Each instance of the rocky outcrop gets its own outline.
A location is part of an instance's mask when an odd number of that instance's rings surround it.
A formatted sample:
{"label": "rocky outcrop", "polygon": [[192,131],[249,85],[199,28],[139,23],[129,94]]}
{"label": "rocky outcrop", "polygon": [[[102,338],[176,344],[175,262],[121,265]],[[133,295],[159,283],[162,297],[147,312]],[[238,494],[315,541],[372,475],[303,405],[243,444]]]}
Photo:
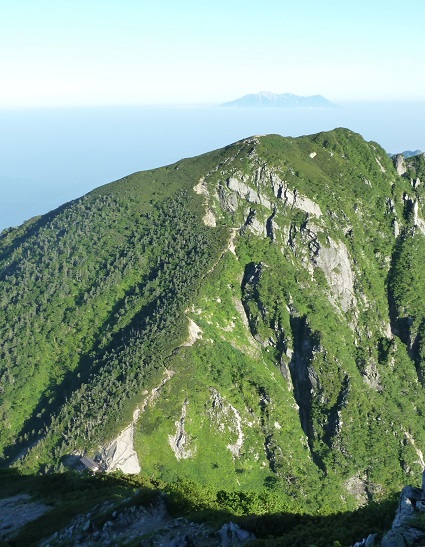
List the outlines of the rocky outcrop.
{"label": "rocky outcrop", "polygon": [[[128,426],[113,440],[105,446],[101,447],[97,458],[100,460],[102,469],[107,472],[119,470],[127,474],[136,474],[140,473],[141,469],[137,453],[134,448],[134,437],[135,427],[140,416],[148,404],[152,404],[158,397],[164,384],[174,376],[174,371],[166,370],[163,378],[160,384],[151,390],[151,392],[146,398],[140,406],[134,410],[132,423]],[[148,394],[147,390],[144,394]]]}
{"label": "rocky outcrop", "polygon": [[354,544],[353,547],[373,547],[377,546],[377,543],[375,543],[377,538],[378,534],[374,533],[375,534],[369,534],[369,536],[361,541]]}
{"label": "rocky outcrop", "polygon": [[197,185],[193,189],[196,193],[205,196],[205,203],[206,211],[204,216],[203,221],[206,226],[215,227],[216,225],[216,219],[213,210],[208,207],[209,191],[205,182],[205,178],[201,178]]}
{"label": "rocky outcrop", "polygon": [[399,505],[391,529],[383,538],[381,544],[382,547],[392,547],[416,545],[425,545],[425,531],[419,527],[415,527],[415,518],[425,511],[425,491],[423,485],[421,489],[410,486],[405,487],[401,493]]}
{"label": "rocky outcrop", "polygon": [[366,384],[373,389],[380,392],[383,390],[381,382],[381,379],[377,365],[373,360],[370,360],[365,367],[363,373],[363,378]]}
{"label": "rocky outcrop", "polygon": [[295,193],[294,196],[293,207],[301,210],[313,216],[320,217],[322,214],[321,210],[318,204],[306,197]]}
{"label": "rocky outcrop", "polygon": [[248,542],[253,541],[255,538],[254,534],[240,528],[237,524],[231,522],[223,525],[219,532],[220,539],[221,543],[220,542],[221,547],[228,547],[244,545]]}
{"label": "rocky outcrop", "polygon": [[223,185],[219,185],[217,193],[219,199],[220,207],[225,211],[232,213],[236,211],[238,207],[238,199],[236,194],[232,192],[228,192]]}
{"label": "rocky outcrop", "polygon": [[127,474],[138,474],[141,470],[137,454],[134,448],[134,425],[132,424],[122,431],[120,435],[105,447],[102,451],[101,458],[104,465],[108,471],[113,471],[119,469]]}
{"label": "rocky outcrop", "polygon": [[351,306],[355,304],[354,287],[354,275],[351,266],[349,254],[346,245],[341,241],[337,242],[328,237],[328,246],[317,244],[312,260],[313,264],[321,269],[324,273],[333,295],[335,299],[340,305],[344,312],[348,311]]}
{"label": "rocky outcrop", "polygon": [[407,486],[402,490],[397,511],[390,530],[385,534],[380,542],[377,540],[378,534],[373,533],[361,541],[355,543],[352,547],[371,547],[380,545],[382,547],[404,547],[425,545],[425,470],[422,476],[422,484],[421,488]]}
{"label": "rocky outcrop", "polygon": [[368,488],[367,483],[366,476],[353,476],[348,479],[344,482],[344,487],[348,493],[352,495],[360,506],[367,504],[369,498],[368,493]]}
{"label": "rocky outcrop", "polygon": [[300,227],[293,222],[285,234],[287,238],[287,243],[292,249],[295,255],[301,258],[311,275],[317,267],[323,272],[330,289],[329,298],[332,304],[337,305],[345,312],[357,305],[354,288],[355,276],[351,262],[351,258],[344,241],[332,239],[323,228],[307,219]]}
{"label": "rocky outcrop", "polygon": [[242,301],[251,334],[254,339],[260,344],[265,345],[257,329],[258,318],[252,314],[250,307],[250,301],[255,301],[259,312],[264,320],[266,311],[258,293],[257,287],[261,277],[265,264],[261,263],[257,264],[255,263],[251,263],[246,266],[244,275],[241,286],[243,296]]}
{"label": "rocky outcrop", "polygon": [[396,155],[392,157],[393,163],[398,175],[402,176],[406,173],[407,169],[404,156],[403,154],[396,154]]}
{"label": "rocky outcrop", "polygon": [[193,345],[198,339],[202,339],[202,329],[190,318],[188,318],[189,324],[189,330],[188,337],[184,343],[181,345],[184,346],[189,347]]}
{"label": "rocky outcrop", "polygon": [[[90,513],[76,517],[68,527],[58,531],[37,545],[45,547],[52,546],[75,545],[87,546],[100,545],[144,545],[148,546],[160,545],[164,547],[183,547],[188,546],[217,547],[223,545],[242,545],[235,540],[242,539],[249,535],[251,540],[253,536],[237,527],[234,531],[231,524],[223,525],[225,544],[220,540],[221,533],[202,523],[194,523],[182,517],[174,518],[169,514],[163,497],[160,497],[147,507],[138,505],[127,507],[111,502],[107,502],[92,509]],[[230,527],[232,533],[228,534],[226,526]],[[132,503],[132,499],[127,499],[127,503]]]}
{"label": "rocky outcrop", "polygon": [[[277,207],[279,203],[291,208],[295,208],[318,218],[323,215],[319,205],[309,198],[300,194],[296,189],[290,190],[286,182],[281,179],[278,174],[264,166],[256,169],[254,180],[252,181],[242,174],[235,174],[231,176],[226,180],[225,185],[221,184],[218,186],[217,193],[220,205],[222,209],[228,212],[235,212],[242,202],[246,202],[256,205],[260,205],[272,212],[272,217],[276,215]],[[253,222],[246,221],[245,225],[250,225],[252,230],[259,235],[269,235],[271,227],[255,226]],[[270,188],[277,201],[272,202],[264,193]],[[199,190],[198,193],[206,193]],[[248,217],[248,220],[253,220]]]}
{"label": "rocky outcrop", "polygon": [[244,434],[242,428],[242,418],[238,410],[224,399],[216,389],[210,387],[211,395],[211,405],[207,411],[208,416],[220,432],[228,431],[236,436],[235,442],[227,444],[227,449],[231,452],[234,458],[240,457],[241,452],[244,440]]}
{"label": "rocky outcrop", "polygon": [[176,431],[175,435],[169,435],[168,440],[177,460],[186,459],[191,458],[196,452],[196,447],[191,448],[190,443],[191,439],[186,431],[185,426],[186,418],[187,414],[188,400],[186,399],[183,404],[182,409],[180,420],[175,422],[176,427]]}
{"label": "rocky outcrop", "polygon": [[236,192],[238,196],[242,198],[251,203],[260,204],[269,209],[271,208],[271,204],[269,200],[263,195],[259,191],[255,190],[237,178],[235,177],[229,177],[227,181],[227,187],[232,191]]}
{"label": "rocky outcrop", "polygon": [[413,223],[416,228],[424,235],[425,235],[425,223],[423,219],[419,217],[419,204],[418,200],[415,200],[413,204]]}

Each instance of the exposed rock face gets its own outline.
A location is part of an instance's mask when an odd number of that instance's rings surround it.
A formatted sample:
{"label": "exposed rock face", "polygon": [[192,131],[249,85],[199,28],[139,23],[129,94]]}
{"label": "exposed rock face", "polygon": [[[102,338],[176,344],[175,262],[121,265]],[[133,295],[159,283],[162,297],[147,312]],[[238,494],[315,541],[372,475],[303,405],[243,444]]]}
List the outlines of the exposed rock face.
{"label": "exposed rock face", "polygon": [[406,486],[401,493],[399,505],[391,529],[383,538],[381,543],[382,547],[392,547],[416,545],[425,545],[425,531],[419,527],[415,527],[415,517],[425,511],[425,471],[422,480],[422,488],[415,488],[411,486]]}
{"label": "exposed rock face", "polygon": [[243,545],[248,542],[252,541],[256,538],[254,535],[240,528],[237,524],[232,522],[223,525],[219,532],[220,539],[221,543],[220,542],[221,547],[227,547]]}
{"label": "exposed rock face", "polygon": [[197,185],[193,188],[196,193],[205,196],[205,201],[206,211],[203,220],[204,224],[208,226],[215,227],[216,225],[216,220],[215,216],[213,212],[207,205],[208,204],[209,192],[207,187],[205,183],[205,179],[201,178]]}
{"label": "exposed rock face", "polygon": [[[289,207],[298,209],[308,214],[319,218],[322,214],[319,205],[312,200],[298,193],[297,190],[291,191],[285,181],[281,180],[277,174],[265,166],[256,169],[255,176],[253,183],[257,187],[254,188],[248,184],[249,181],[241,174],[229,177],[226,181],[226,190],[222,184],[218,188],[217,193],[219,198],[220,206],[225,210],[229,212],[234,212],[238,207],[239,203],[238,199],[253,204],[259,204],[272,211],[276,214],[276,202],[274,205],[261,191],[262,188],[270,188],[279,202]],[[257,229],[259,233],[265,231]],[[225,191],[229,189],[231,193]]]}
{"label": "exposed rock face", "polygon": [[251,263],[246,266],[244,277],[242,281],[242,286],[243,302],[244,309],[252,337],[260,344],[264,345],[264,342],[259,335],[256,324],[256,318],[252,316],[248,303],[248,301],[252,299],[257,302],[258,307],[261,314],[264,318],[265,311],[262,303],[259,298],[257,287],[261,277],[263,269],[266,266],[262,263],[257,264]]}
{"label": "exposed rock face", "polygon": [[174,371],[166,370],[163,378],[159,386],[153,388],[151,392],[146,398],[141,406],[134,410],[132,423],[123,430],[118,437],[105,446],[100,449],[99,457],[102,463],[103,469],[107,472],[111,472],[116,470],[120,470],[128,474],[138,474],[141,470],[137,454],[134,448],[134,435],[135,427],[140,416],[148,404],[152,404],[158,397],[164,384],[174,376]]}
{"label": "exposed rock face", "polygon": [[262,237],[266,237],[267,235],[267,230],[266,226],[255,217],[255,215],[251,215],[253,216],[248,216],[246,223],[246,226],[248,226],[254,234],[255,234]]}
{"label": "exposed rock face", "polygon": [[134,425],[131,424],[114,440],[102,450],[102,459],[108,471],[113,471],[119,469],[127,474],[138,474],[141,469],[136,451],[134,449]]}
{"label": "exposed rock face", "polygon": [[398,221],[395,218],[393,222],[394,232],[394,238],[396,238],[398,237],[400,233],[400,229]]}
{"label": "exposed rock face", "polygon": [[353,547],[373,547],[378,544],[375,543],[375,542],[377,538],[378,534],[374,533],[376,534],[369,534],[369,536],[361,541],[354,544]]}
{"label": "exposed rock face", "polygon": [[397,174],[401,176],[401,175],[405,174],[407,170],[405,160],[403,154],[398,154],[394,156],[393,155],[392,161],[393,159],[394,166],[397,172]]}
{"label": "exposed rock face", "polygon": [[271,208],[270,201],[263,195],[235,177],[230,177],[227,181],[227,187],[231,190],[235,192],[242,198],[251,203],[260,204],[264,206],[269,209]]}
{"label": "exposed rock face", "polygon": [[353,476],[346,481],[344,485],[346,489],[350,494],[354,496],[360,505],[365,505],[368,501],[368,495],[366,481],[365,477],[357,476]]}
{"label": "exposed rock face", "polygon": [[380,161],[380,158],[375,157],[375,160],[380,168],[380,169],[382,173],[386,173],[386,171],[384,167],[382,165]]}
{"label": "exposed rock face", "polygon": [[384,536],[381,542],[376,544],[377,534],[371,534],[366,538],[359,542],[355,543],[353,547],[372,547],[379,544],[382,547],[404,547],[418,545],[425,545],[425,531],[422,524],[417,521],[418,517],[425,512],[425,470],[422,476],[422,488],[416,488],[411,486],[407,486],[402,490],[399,503],[391,529]]}
{"label": "exposed rock face", "polygon": [[312,200],[304,196],[296,194],[294,196],[293,206],[313,216],[320,217],[322,214],[321,210],[318,204],[317,204]]}
{"label": "exposed rock face", "polygon": [[329,246],[322,246],[318,245],[316,252],[312,260],[317,267],[321,268],[325,275],[332,292],[336,300],[345,312],[355,303],[354,290],[354,277],[347,248],[342,241],[336,242],[328,237]]}
{"label": "exposed rock face", "polygon": [[[422,452],[417,446],[415,440],[411,434],[407,431],[403,429],[403,433],[414,449],[416,453],[418,458],[417,463],[424,469],[425,469],[425,465],[424,456]],[[425,478],[425,477],[423,477],[423,483]],[[425,490],[424,487],[423,485],[423,490]]]}
{"label": "exposed rock face", "polygon": [[217,225],[215,216],[212,210],[210,209],[209,208],[203,218],[203,221],[206,226],[214,227]]}
{"label": "exposed rock face", "polygon": [[[295,225],[291,225],[288,230],[283,232],[286,242],[297,256],[305,258],[306,267],[312,275],[315,268],[320,268],[324,274],[331,291],[330,299],[333,304],[339,305],[344,312],[357,305],[354,288],[355,280],[355,275],[352,267],[350,255],[344,242],[334,240],[325,234],[320,226],[313,224],[308,218],[300,228]],[[245,227],[250,227],[255,234],[264,237],[269,237],[272,241],[276,241],[276,232],[279,227],[273,220],[278,213],[275,207],[265,224],[257,220],[256,210],[250,209],[245,222]],[[291,195],[294,204],[305,212],[319,216],[321,215],[320,208],[313,201]],[[326,238],[326,243],[323,243],[323,238]],[[320,241],[318,235],[322,235]]]}
{"label": "exposed rock face", "polygon": [[425,223],[423,219],[419,217],[419,203],[416,199],[413,203],[413,223],[416,228],[418,228],[420,232],[424,235],[425,235]]}
{"label": "exposed rock face", "polygon": [[322,215],[319,205],[312,200],[298,193],[297,190],[291,191],[285,181],[282,181],[276,173],[264,169],[263,180],[265,176],[270,180],[273,192],[276,197],[284,202],[289,207],[294,207],[314,216],[319,217]]}
{"label": "exposed rock face", "polygon": [[217,193],[219,200],[220,207],[225,211],[232,213],[236,211],[238,207],[238,199],[236,194],[232,192],[228,192],[224,186],[218,185]]}
{"label": "exposed rock face", "polygon": [[207,412],[209,417],[216,425],[220,431],[224,431],[225,429],[237,435],[235,442],[227,445],[227,447],[235,458],[240,456],[241,450],[243,446],[244,438],[242,427],[242,419],[240,414],[236,408],[225,400],[216,389],[211,388],[211,406]]}
{"label": "exposed rock face", "polygon": [[[73,520],[70,526],[57,532],[37,545],[45,547],[52,546],[75,545],[89,546],[98,545],[124,545],[133,544],[150,546],[159,545],[166,547],[177,547],[190,546],[215,547],[221,544],[218,537],[219,533],[204,524],[191,522],[182,517],[172,518],[169,514],[163,499],[159,498],[148,507],[134,505],[128,508],[108,502],[93,508],[89,514],[80,516]],[[237,537],[244,537],[243,531],[237,527],[238,531]],[[98,516],[103,525],[98,525],[96,521]],[[233,542],[226,545],[240,545],[240,543]],[[109,520],[104,521],[105,514],[109,516]]]}
{"label": "exposed rock face", "polygon": [[376,364],[374,361],[370,361],[366,366],[364,372],[363,377],[367,385],[374,389],[378,391],[382,391],[381,378]]}
{"label": "exposed rock face", "polygon": [[189,347],[192,346],[198,339],[202,339],[202,330],[192,319],[188,318],[189,324],[189,332],[187,340],[181,345]]}
{"label": "exposed rock face", "polygon": [[[343,240],[335,241],[323,232],[323,229],[307,220],[300,230],[292,224],[288,234],[288,243],[293,249],[295,254],[308,258],[307,267],[312,275],[314,268],[320,268],[324,274],[331,291],[331,302],[339,305],[344,312],[357,305],[354,290],[355,275],[352,268],[350,256],[347,248]],[[301,244],[297,243],[297,234],[301,239]],[[327,243],[322,243],[325,238]]]}
{"label": "exposed rock face", "polygon": [[183,404],[182,409],[181,416],[180,420],[175,422],[176,427],[176,431],[175,435],[169,435],[168,439],[171,447],[175,455],[178,460],[191,458],[196,452],[196,447],[190,448],[190,438],[185,429],[185,424],[187,413],[188,400],[186,399]]}

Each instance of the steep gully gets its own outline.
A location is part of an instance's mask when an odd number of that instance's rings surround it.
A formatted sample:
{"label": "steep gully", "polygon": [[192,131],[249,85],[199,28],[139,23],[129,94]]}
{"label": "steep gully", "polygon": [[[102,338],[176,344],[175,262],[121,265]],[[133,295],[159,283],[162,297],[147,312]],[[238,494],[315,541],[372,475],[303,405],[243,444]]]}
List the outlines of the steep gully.
{"label": "steep gully", "polygon": [[[326,423],[320,432],[315,430],[312,417],[312,411],[315,399],[320,396],[321,388],[317,374],[313,366],[314,354],[320,347],[320,340],[317,334],[311,331],[306,316],[297,316],[295,312],[290,306],[290,336],[286,336],[281,328],[275,328],[275,341],[263,341],[259,334],[257,326],[259,318],[252,315],[250,308],[250,302],[255,301],[262,321],[267,321],[267,314],[265,306],[261,299],[258,289],[264,265],[251,263],[246,266],[242,284],[242,302],[251,334],[256,341],[263,345],[273,344],[280,354],[280,369],[289,386],[293,388],[294,398],[297,405],[300,423],[307,440],[313,461],[318,468],[325,472],[325,465],[320,455],[315,449],[315,442],[320,437],[326,445],[330,447],[341,426],[340,419],[340,411],[346,403],[349,389],[349,379],[347,375],[343,380],[335,405],[327,411]],[[274,470],[275,462],[272,434],[265,430],[265,450],[271,469]],[[265,416],[264,423],[267,423],[267,416],[269,400],[268,396],[264,389],[260,387],[259,391],[261,412]],[[287,347],[287,339],[292,339],[292,348]]]}

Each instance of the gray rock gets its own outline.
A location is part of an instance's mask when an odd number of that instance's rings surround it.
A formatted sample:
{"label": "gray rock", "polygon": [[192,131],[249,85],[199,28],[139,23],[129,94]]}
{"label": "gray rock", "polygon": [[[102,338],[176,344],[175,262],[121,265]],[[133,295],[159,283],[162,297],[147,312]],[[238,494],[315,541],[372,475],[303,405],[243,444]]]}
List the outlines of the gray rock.
{"label": "gray rock", "polygon": [[416,510],[421,513],[424,513],[425,511],[425,500],[421,500],[416,503]]}
{"label": "gray rock", "polygon": [[378,534],[374,533],[375,534],[369,534],[369,535],[366,540],[365,545],[365,547],[373,547],[375,546],[375,542],[377,538]]}
{"label": "gray rock", "polygon": [[406,545],[403,535],[401,533],[391,530],[390,532],[386,534],[382,540],[381,545],[381,547],[405,547]]}
{"label": "gray rock", "polygon": [[425,492],[421,489],[407,486],[402,491],[398,508],[392,525],[392,529],[384,536],[381,543],[382,547],[394,547],[410,545],[425,545],[425,531],[415,528],[413,524],[414,517],[420,512],[419,506],[421,507],[425,504],[422,498]]}
{"label": "gray rock", "polygon": [[221,543],[220,542],[221,547],[226,547],[243,545],[249,541],[255,540],[255,536],[249,532],[240,528],[237,524],[232,522],[223,525],[219,532],[220,539]]}
{"label": "gray rock", "polygon": [[422,495],[422,490],[420,489],[409,486],[406,486],[402,491],[398,508],[392,525],[393,529],[397,527],[402,526],[414,515],[416,502],[420,500]]}
{"label": "gray rock", "polygon": [[405,160],[403,154],[398,154],[392,157],[394,166],[397,172],[400,176],[404,174],[407,170]]}
{"label": "gray rock", "polygon": [[375,545],[375,541],[377,537],[378,534],[374,533],[375,534],[369,534],[369,536],[361,541],[354,544],[353,547],[374,547]]}
{"label": "gray rock", "polygon": [[381,543],[381,547],[403,547],[417,545],[424,545],[425,537],[425,532],[421,530],[407,526],[404,528],[392,529],[383,538]]}
{"label": "gray rock", "polygon": [[236,211],[238,207],[238,199],[236,193],[229,193],[224,187],[220,185],[217,192],[221,208],[226,211],[231,212],[231,213]]}
{"label": "gray rock", "polygon": [[400,232],[399,224],[397,220],[395,218],[393,222],[394,232],[394,237],[397,238]]}
{"label": "gray rock", "polygon": [[317,240],[311,260],[315,267],[319,267],[324,273],[333,295],[336,300],[340,305],[344,312],[348,310],[351,306],[356,304],[356,300],[354,294],[354,284],[355,276],[351,266],[350,256],[346,245],[341,241],[335,241],[328,237],[328,246],[320,245]]}

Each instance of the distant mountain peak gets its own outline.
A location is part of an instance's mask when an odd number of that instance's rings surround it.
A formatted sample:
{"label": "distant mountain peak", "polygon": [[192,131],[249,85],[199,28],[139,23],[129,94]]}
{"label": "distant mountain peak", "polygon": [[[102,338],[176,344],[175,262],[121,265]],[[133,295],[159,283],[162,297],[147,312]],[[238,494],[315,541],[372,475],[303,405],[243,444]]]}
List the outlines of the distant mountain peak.
{"label": "distant mountain peak", "polygon": [[292,93],[286,93],[278,94],[267,91],[262,91],[256,94],[249,94],[235,100],[224,103],[220,106],[262,108],[266,107],[285,108],[323,108],[336,107],[336,105],[321,95],[305,96],[299,96]]}
{"label": "distant mountain peak", "polygon": [[421,150],[417,149],[413,151],[409,150],[403,151],[402,153],[405,158],[409,158],[412,157],[417,156],[423,153]]}

